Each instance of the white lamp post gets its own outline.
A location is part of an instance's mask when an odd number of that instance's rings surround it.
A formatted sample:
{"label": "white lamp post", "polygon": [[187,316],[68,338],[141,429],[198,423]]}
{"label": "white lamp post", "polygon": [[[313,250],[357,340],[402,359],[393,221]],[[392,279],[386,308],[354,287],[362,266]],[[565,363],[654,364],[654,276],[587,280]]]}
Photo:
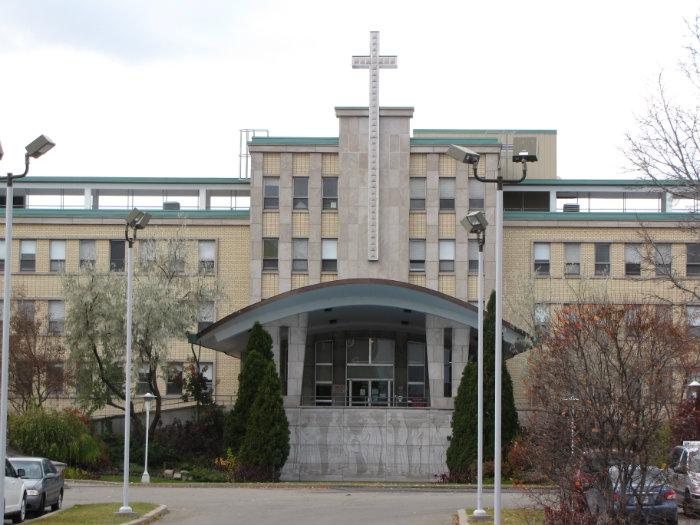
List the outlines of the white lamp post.
{"label": "white lamp post", "polygon": [[125,237],[128,244],[127,259],[127,289],[126,322],[126,345],[125,368],[125,410],[124,435],[123,482],[123,502],[116,514],[133,515],[133,510],[129,505],[128,497],[129,475],[130,435],[131,395],[132,334],[133,274],[134,270],[133,257],[133,244],[136,239],[137,231],[145,228],[151,218],[150,214],[146,213],[134,208],[126,218]]}
{"label": "white lamp post", "polygon": [[484,278],[483,249],[485,241],[485,233],[488,223],[482,210],[468,214],[461,222],[462,226],[470,232],[477,235],[478,245],[478,356],[478,371],[477,394],[478,413],[477,424],[477,506],[472,515],[474,519],[485,519],[489,517],[484,509],[482,501],[483,493],[483,370],[484,298]]}
{"label": "white lamp post", "polygon": [[[9,344],[12,289],[11,285],[13,217],[13,181],[28,175],[30,158],[38,158],[56,145],[44,135],[40,136],[25,147],[25,168],[23,173],[16,175],[8,172],[5,178],[6,185],[5,204],[5,240],[3,298],[2,346],[0,378],[0,465],[5,465],[6,455],[9,366]],[[4,502],[4,481],[0,485],[0,501]],[[0,145],[0,161],[3,156],[3,151]]]}
{"label": "white lamp post", "polygon": [[696,399],[698,398],[698,394],[700,391],[700,382],[694,379],[687,384],[688,394],[688,398],[692,399]]}
{"label": "white lamp post", "polygon": [[150,391],[142,396],[144,403],[146,414],[145,440],[144,457],[144,471],[140,482],[146,484],[150,483],[150,476],[148,472],[148,456],[149,434],[150,413],[151,405],[151,401],[156,398]]}
{"label": "white lamp post", "polygon": [[449,156],[461,162],[472,165],[474,177],[482,183],[496,183],[496,226],[495,255],[496,276],[495,283],[496,302],[495,323],[495,368],[494,381],[495,385],[494,420],[494,525],[501,525],[501,431],[502,363],[502,310],[503,302],[502,291],[503,267],[503,184],[520,184],[527,176],[527,162],[537,162],[537,156],[524,151],[513,155],[513,162],[522,164],[522,175],[520,179],[505,181],[499,169],[496,179],[491,179],[479,176],[477,170],[479,154],[467,148],[455,145],[450,145],[447,152]]}
{"label": "white lamp post", "polygon": [[575,403],[581,400],[575,396],[563,397],[563,401],[569,404],[570,416],[570,452],[572,457],[574,455],[575,427],[574,409],[575,411],[574,403]]}

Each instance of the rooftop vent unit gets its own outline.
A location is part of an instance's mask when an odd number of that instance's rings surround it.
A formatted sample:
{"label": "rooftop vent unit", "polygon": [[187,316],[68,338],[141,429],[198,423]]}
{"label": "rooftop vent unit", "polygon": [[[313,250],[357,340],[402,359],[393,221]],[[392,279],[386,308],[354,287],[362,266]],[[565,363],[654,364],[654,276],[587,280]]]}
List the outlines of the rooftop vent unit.
{"label": "rooftop vent unit", "polygon": [[175,201],[170,201],[172,202],[164,202],[163,205],[163,210],[180,210],[180,203]]}
{"label": "rooftop vent unit", "polygon": [[574,204],[575,203],[570,203],[568,204],[564,204],[563,208],[563,212],[580,212],[580,206],[578,203]]}

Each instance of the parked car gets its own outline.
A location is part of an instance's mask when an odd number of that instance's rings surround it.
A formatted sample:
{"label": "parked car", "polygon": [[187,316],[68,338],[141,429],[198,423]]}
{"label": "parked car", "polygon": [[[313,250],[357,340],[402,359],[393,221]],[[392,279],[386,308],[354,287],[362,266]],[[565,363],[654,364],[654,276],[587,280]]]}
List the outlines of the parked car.
{"label": "parked car", "polygon": [[43,513],[46,507],[50,505],[52,512],[60,509],[63,501],[64,485],[64,479],[51,461],[45,458],[33,457],[9,457],[9,461],[18,471],[22,471],[22,476],[26,491],[26,507],[28,511]]}
{"label": "parked car", "polygon": [[676,492],[679,504],[683,509],[684,514],[691,515],[700,511],[700,442],[694,441],[685,441],[683,445],[674,447],[669,462],[669,469],[671,482]]}
{"label": "parked car", "polygon": [[7,459],[6,460],[5,467],[5,476],[4,495],[5,493],[4,516],[5,519],[11,519],[13,523],[21,523],[25,520],[26,512],[27,495],[23,479],[20,477],[25,473],[21,468],[18,472]]}
{"label": "parked car", "polygon": [[[632,474],[631,481],[623,494],[622,482],[618,467],[610,467],[608,477],[612,486],[615,509],[621,509],[620,505],[624,504],[628,523],[656,523],[670,525],[678,525],[676,494],[668,478],[667,471],[654,467],[648,466],[644,478],[644,485],[640,486],[642,482],[642,471],[638,466]],[[588,507],[600,512],[603,508],[603,499],[598,489],[592,487],[586,494]]]}

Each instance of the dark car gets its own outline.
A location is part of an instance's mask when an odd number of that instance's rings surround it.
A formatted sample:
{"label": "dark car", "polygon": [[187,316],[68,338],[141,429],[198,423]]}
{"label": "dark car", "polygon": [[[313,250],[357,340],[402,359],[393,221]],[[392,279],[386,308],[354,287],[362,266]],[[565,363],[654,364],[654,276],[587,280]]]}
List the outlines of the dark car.
{"label": "dark car", "polygon": [[9,457],[9,461],[15,469],[24,471],[23,477],[27,496],[26,506],[28,511],[43,513],[46,507],[50,506],[52,511],[60,509],[63,501],[64,485],[64,478],[51,461],[45,458],[25,457]]}

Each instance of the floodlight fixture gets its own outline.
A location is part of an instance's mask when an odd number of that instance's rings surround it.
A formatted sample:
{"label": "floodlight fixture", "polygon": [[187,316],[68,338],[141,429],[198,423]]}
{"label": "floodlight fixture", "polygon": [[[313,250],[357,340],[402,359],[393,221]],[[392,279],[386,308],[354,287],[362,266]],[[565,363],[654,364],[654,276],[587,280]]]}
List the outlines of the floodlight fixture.
{"label": "floodlight fixture", "polygon": [[537,157],[535,154],[531,154],[527,151],[521,151],[517,154],[513,154],[513,161],[514,163],[537,162]]}
{"label": "floodlight fixture", "polygon": [[26,147],[26,157],[38,158],[47,152],[55,146],[55,143],[46,136],[42,134],[29,144]]}
{"label": "floodlight fixture", "polygon": [[480,234],[485,231],[488,224],[485,215],[483,211],[475,211],[467,214],[460,222],[463,227],[471,233],[476,234]]}
{"label": "floodlight fixture", "polygon": [[143,229],[146,227],[150,220],[151,216],[149,213],[143,212],[137,208],[134,208],[128,215],[126,219],[127,226],[132,228],[136,230]]}
{"label": "floodlight fixture", "polygon": [[466,148],[462,146],[454,145],[450,145],[447,151],[447,155],[459,162],[467,164],[476,166],[478,163],[480,158],[480,154],[470,149]]}

